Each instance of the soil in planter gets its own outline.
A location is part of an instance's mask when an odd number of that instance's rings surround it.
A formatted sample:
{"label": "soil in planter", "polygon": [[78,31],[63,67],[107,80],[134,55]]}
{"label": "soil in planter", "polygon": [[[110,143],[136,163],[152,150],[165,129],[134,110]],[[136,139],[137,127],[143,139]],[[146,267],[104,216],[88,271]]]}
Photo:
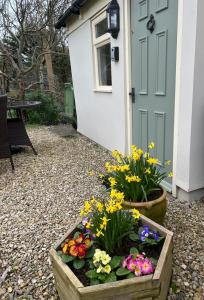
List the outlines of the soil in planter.
{"label": "soil in planter", "polygon": [[[140,249],[141,242],[135,242],[130,240],[129,237],[125,237],[122,242],[122,246],[116,250],[112,255],[111,253],[111,257],[116,256],[122,256],[127,257],[129,254],[130,248],[135,247],[139,250],[140,253],[144,252],[147,258],[151,258],[157,261],[159,259],[160,255],[164,242],[164,240],[161,240],[157,245],[151,246],[143,245],[142,249]],[[85,267],[81,269],[78,270],[74,269],[70,264],[69,266],[78,279],[82,282],[84,286],[89,286],[89,280],[86,276],[85,274],[89,269],[88,263],[86,263]],[[139,222],[135,228],[135,230],[137,233],[140,226],[141,228],[142,224],[139,220]]]}

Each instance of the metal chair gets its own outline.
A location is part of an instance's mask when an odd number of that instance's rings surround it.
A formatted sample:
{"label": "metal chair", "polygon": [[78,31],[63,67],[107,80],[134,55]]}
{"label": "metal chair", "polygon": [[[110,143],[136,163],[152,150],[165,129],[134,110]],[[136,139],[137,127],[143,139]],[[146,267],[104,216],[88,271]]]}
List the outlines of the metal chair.
{"label": "metal chair", "polygon": [[14,171],[14,165],[12,157],[11,152],[9,141],[8,129],[7,124],[7,96],[0,96],[0,159],[4,159],[9,158],[12,167],[12,171]]}
{"label": "metal chair", "polygon": [[37,155],[37,153],[33,146],[27,133],[26,130],[21,111],[19,110],[17,113],[17,117],[15,118],[8,119],[7,122],[8,129],[9,143],[12,146],[30,146],[32,149],[35,155]]}

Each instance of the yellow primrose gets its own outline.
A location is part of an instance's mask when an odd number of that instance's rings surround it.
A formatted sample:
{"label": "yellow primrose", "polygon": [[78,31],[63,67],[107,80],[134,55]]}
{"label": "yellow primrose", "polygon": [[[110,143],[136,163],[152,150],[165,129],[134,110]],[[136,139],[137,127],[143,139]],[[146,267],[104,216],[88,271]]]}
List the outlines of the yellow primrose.
{"label": "yellow primrose", "polygon": [[101,265],[100,264],[96,271],[97,273],[101,273],[103,270],[103,266]]}
{"label": "yellow primrose", "polygon": [[141,215],[140,213],[137,209],[133,209],[132,212],[132,214],[134,219],[139,219]]}
{"label": "yellow primrose", "polygon": [[147,147],[150,149],[154,149],[155,147],[155,146],[154,142],[150,142],[149,146]]}
{"label": "yellow primrose", "polygon": [[168,177],[173,177],[173,172],[169,172]]}
{"label": "yellow primrose", "polygon": [[154,158],[151,158],[151,157],[147,159],[147,161],[150,165],[157,164],[158,163],[158,159]]}
{"label": "yellow primrose", "polygon": [[109,274],[111,271],[111,266],[109,265],[105,265],[107,266],[103,267],[103,272]]}
{"label": "yellow primrose", "polygon": [[96,236],[99,237],[102,235],[103,236],[104,236],[103,232],[101,230],[97,229]]}
{"label": "yellow primrose", "polygon": [[105,251],[101,251],[101,254],[100,258],[103,264],[103,265],[107,265],[111,260],[111,258]]}
{"label": "yellow primrose", "polygon": [[112,188],[113,187],[115,186],[117,182],[115,178],[111,177],[108,178],[110,179],[108,179]]}

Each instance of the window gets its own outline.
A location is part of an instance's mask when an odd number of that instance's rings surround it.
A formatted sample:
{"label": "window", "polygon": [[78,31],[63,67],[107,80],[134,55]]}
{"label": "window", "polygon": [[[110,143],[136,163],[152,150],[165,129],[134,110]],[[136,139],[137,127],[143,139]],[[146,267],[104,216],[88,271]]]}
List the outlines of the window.
{"label": "window", "polygon": [[107,23],[106,14],[104,11],[104,13],[100,15],[100,16],[93,20],[92,25],[93,36],[94,58],[95,75],[96,81],[96,90],[101,91],[111,91],[112,85],[111,62],[111,52],[110,35],[107,31]]}

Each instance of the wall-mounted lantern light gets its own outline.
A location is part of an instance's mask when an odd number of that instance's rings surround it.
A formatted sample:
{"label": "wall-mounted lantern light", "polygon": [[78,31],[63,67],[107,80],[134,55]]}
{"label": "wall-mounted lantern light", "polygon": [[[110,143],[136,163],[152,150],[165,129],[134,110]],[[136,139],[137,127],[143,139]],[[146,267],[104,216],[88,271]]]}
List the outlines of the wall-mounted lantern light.
{"label": "wall-mounted lantern light", "polygon": [[107,11],[107,28],[108,26],[107,32],[109,32],[112,36],[113,38],[117,39],[119,31],[120,31],[120,7],[117,1],[118,0],[112,0],[108,6]]}

